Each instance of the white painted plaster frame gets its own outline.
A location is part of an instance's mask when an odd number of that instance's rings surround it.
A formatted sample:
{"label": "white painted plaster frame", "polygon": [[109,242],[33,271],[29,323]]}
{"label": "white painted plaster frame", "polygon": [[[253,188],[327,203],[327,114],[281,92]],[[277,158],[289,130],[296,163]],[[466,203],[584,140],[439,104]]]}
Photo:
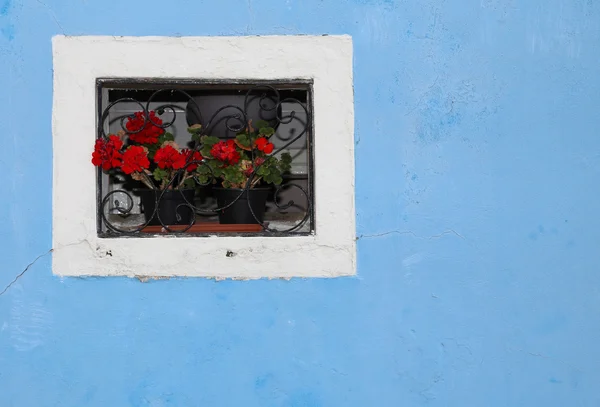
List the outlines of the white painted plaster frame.
{"label": "white painted plaster frame", "polygon": [[[356,274],[354,187],[354,133],[352,39],[348,36],[173,37],[130,37],[58,36],[53,38],[54,82],[53,117],[53,274],[67,276],[188,276],[226,278],[247,278],[334,277]],[[314,79],[315,211],[316,235],[291,237],[215,237],[98,238],[96,227],[96,171],[90,160],[96,133],[96,78],[169,78],[275,80],[294,78]],[[232,257],[226,257],[227,250],[236,254]]]}

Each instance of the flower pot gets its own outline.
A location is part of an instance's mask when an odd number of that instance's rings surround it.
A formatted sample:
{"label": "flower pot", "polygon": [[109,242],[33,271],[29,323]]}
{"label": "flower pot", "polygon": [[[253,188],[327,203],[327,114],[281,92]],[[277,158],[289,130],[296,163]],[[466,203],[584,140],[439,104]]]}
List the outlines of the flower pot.
{"label": "flower pot", "polygon": [[[165,226],[176,225],[189,225],[193,218],[193,211],[188,205],[187,201],[193,205],[195,190],[191,189],[185,190],[168,190],[161,196],[162,191],[158,190],[151,190],[138,190],[144,211],[144,215],[147,223],[149,221],[148,225],[161,225]],[[156,200],[161,199],[158,203],[158,210],[155,214]]]}
{"label": "flower pot", "polygon": [[213,188],[217,200],[217,204],[219,208],[231,205],[224,209],[218,212],[220,224],[254,224],[263,223],[267,198],[271,188],[252,188],[248,190],[236,188]]}

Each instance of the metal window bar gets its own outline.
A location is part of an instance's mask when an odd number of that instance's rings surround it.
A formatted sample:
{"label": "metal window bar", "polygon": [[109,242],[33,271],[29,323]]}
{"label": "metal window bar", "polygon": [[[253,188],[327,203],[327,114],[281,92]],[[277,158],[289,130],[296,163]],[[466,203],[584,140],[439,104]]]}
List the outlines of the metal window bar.
{"label": "metal window bar", "polygon": [[[216,81],[109,78],[97,80],[97,102],[98,106],[97,138],[109,138],[111,126],[118,122],[118,130],[122,130],[128,137],[136,132],[127,131],[125,120],[133,114],[130,106],[124,111],[118,112],[118,107],[126,104],[138,106],[132,110],[143,112],[145,126],[149,121],[149,111],[155,111],[166,119],[161,125],[152,124],[165,130],[171,128],[179,117],[184,114],[186,125],[201,124],[201,136],[217,133],[223,138],[227,138],[229,133],[236,134],[246,128],[248,122],[258,114],[259,119],[267,119],[277,133],[271,137],[276,147],[270,157],[275,157],[305,139],[305,169],[299,174],[287,174],[282,184],[274,188],[271,215],[277,211],[283,212],[292,207],[300,208],[302,216],[289,227],[282,227],[275,222],[262,221],[255,215],[248,199],[248,206],[260,230],[250,233],[229,228],[224,234],[244,235],[283,236],[311,234],[315,232],[313,194],[314,190],[313,107],[312,80],[252,81]],[[251,183],[261,165],[255,167],[241,193],[231,202],[225,206],[199,207],[182,194],[184,205],[193,214],[189,223],[176,228],[163,222],[158,213],[167,189],[157,192],[153,214],[134,224],[127,224],[127,219],[136,213],[137,203],[132,191],[121,187],[108,189],[118,184],[109,182],[109,177],[99,167],[97,177],[97,228],[99,237],[153,237],[156,233],[147,233],[151,219],[158,218],[162,232],[177,236],[202,236],[215,235],[215,232],[189,233],[199,217],[226,209],[233,204],[251,187]],[[195,96],[200,91],[217,96],[231,91],[244,92],[243,106],[225,104],[219,107],[206,120]],[[306,202],[300,204],[291,200],[284,202],[280,199],[281,191],[292,188],[298,191]],[[173,185],[178,177],[190,166],[204,166],[212,172],[204,160],[193,162],[191,154],[184,167],[179,170],[169,182],[168,186]],[[297,90],[305,92],[306,98],[305,103],[293,97],[281,97],[281,93]],[[181,103],[161,103],[162,95],[178,95]],[[300,129],[283,136],[282,130],[292,122]],[[199,136],[191,147],[195,151],[201,151],[203,144]],[[146,96],[138,100],[128,95],[132,91],[140,92]],[[202,183],[194,176],[198,187],[206,186],[212,182]],[[306,186],[302,187],[296,183],[298,179],[306,180]],[[117,94],[116,100],[111,100],[110,93]]]}

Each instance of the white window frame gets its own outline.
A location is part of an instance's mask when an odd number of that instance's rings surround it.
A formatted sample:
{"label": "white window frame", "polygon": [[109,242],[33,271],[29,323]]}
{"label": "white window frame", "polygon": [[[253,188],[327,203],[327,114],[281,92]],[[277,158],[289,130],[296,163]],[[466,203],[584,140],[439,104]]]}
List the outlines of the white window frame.
{"label": "white window frame", "polygon": [[[329,277],[355,275],[356,269],[354,186],[354,121],[352,43],[351,36],[173,37],[58,36],[53,38],[54,83],[53,118],[53,273],[62,276],[200,277],[252,279],[261,278]],[[315,233],[308,236],[258,237],[216,236],[204,237],[98,238],[97,231],[96,169],[91,163],[91,153],[96,135],[96,78],[157,78],[257,80],[313,79]]]}

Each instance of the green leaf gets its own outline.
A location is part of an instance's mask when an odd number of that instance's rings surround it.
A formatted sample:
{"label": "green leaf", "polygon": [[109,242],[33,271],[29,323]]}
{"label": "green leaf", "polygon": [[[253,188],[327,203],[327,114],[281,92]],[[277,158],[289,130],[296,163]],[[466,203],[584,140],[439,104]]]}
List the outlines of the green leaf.
{"label": "green leaf", "polygon": [[205,145],[204,145],[200,151],[201,155],[206,159],[210,159],[212,157],[211,150],[211,146]]}
{"label": "green leaf", "polygon": [[236,136],[236,139],[243,147],[250,148],[250,139],[248,135],[244,133],[241,133]]}
{"label": "green leaf", "polygon": [[263,128],[270,127],[270,125],[268,121],[262,120],[258,120],[253,125],[254,128],[259,128],[259,129]]}
{"label": "green leaf", "polygon": [[211,175],[203,174],[201,175],[197,175],[196,177],[200,183],[204,184],[208,184],[209,181],[211,177],[209,176]]}
{"label": "green leaf", "polygon": [[187,128],[187,130],[190,134],[195,135],[196,135],[202,132],[202,126],[199,124],[195,124]]}
{"label": "green leaf", "polygon": [[282,163],[291,164],[292,160],[291,154],[287,152],[281,154],[281,159]]}
{"label": "green leaf", "polygon": [[279,166],[280,172],[285,173],[285,172],[289,172],[291,169],[291,163],[281,162]]}
{"label": "green leaf", "polygon": [[155,152],[164,142],[169,141],[174,141],[174,136],[172,133],[166,132],[161,135],[158,138],[157,142],[152,144],[145,144],[146,147],[153,152]]}
{"label": "green leaf", "polygon": [[211,147],[216,144],[220,141],[219,138],[212,136],[203,136],[201,139],[201,140],[203,144]]}
{"label": "green leaf", "polygon": [[160,181],[167,180],[169,173],[167,170],[156,168],[153,172],[153,176],[155,180]]}
{"label": "green leaf", "polygon": [[272,136],[275,132],[275,130],[271,127],[261,127],[259,130],[259,134],[268,138],[268,137]]}
{"label": "green leaf", "polygon": [[[194,188],[196,183],[194,179],[193,178],[189,178],[184,181],[184,188],[189,189],[190,189]],[[207,181],[203,181],[201,182],[205,182]]]}
{"label": "green leaf", "polygon": [[240,167],[237,165],[234,165],[223,168],[221,177],[223,180],[228,182],[230,186],[236,185],[240,185],[245,179]]}
{"label": "green leaf", "polygon": [[153,144],[151,145],[147,145],[148,152],[148,156],[151,161],[153,159],[156,152],[159,148],[159,145],[157,144]]}
{"label": "green leaf", "polygon": [[207,166],[209,165],[198,165],[196,172],[199,174],[210,174],[210,168]]}
{"label": "green leaf", "polygon": [[215,177],[222,177],[223,175],[223,170],[222,168],[218,166],[214,166],[213,169],[213,173]]}
{"label": "green leaf", "polygon": [[261,166],[260,166],[256,172],[257,175],[260,176],[265,176],[269,174],[270,172],[269,166],[266,163]]}

